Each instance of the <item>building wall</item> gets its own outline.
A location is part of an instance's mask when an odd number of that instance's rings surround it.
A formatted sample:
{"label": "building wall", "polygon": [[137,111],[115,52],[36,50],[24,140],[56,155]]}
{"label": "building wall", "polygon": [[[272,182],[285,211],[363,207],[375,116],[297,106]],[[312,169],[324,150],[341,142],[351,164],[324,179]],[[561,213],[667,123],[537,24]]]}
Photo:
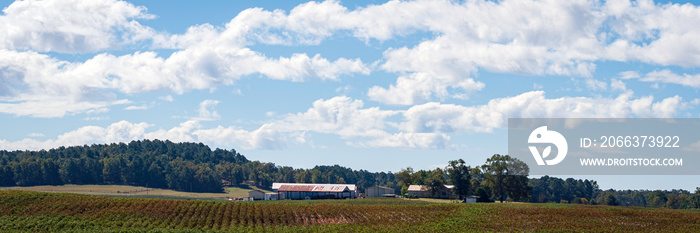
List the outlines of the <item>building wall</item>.
{"label": "building wall", "polygon": [[263,192],[255,190],[256,191],[250,191],[248,196],[256,200],[264,200],[265,197]]}
{"label": "building wall", "polygon": [[383,197],[384,194],[394,194],[394,190],[390,188],[375,186],[374,186],[367,188],[365,191],[365,196],[368,197]]}
{"label": "building wall", "polygon": [[285,199],[284,197],[284,193],[265,193],[265,200],[281,200]]}
{"label": "building wall", "polygon": [[312,192],[290,191],[278,191],[278,193],[283,194],[285,199],[301,200],[306,199],[307,196],[310,199],[339,199],[352,198],[356,198],[357,196],[355,192]]}

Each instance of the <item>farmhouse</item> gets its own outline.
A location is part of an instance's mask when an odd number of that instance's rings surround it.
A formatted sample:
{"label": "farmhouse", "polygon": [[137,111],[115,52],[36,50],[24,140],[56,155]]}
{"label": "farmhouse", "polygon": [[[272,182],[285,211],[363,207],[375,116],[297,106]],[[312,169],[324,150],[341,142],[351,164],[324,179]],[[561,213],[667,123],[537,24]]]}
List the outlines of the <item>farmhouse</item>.
{"label": "farmhouse", "polygon": [[433,195],[428,185],[410,185],[408,188],[408,195],[414,195],[421,198],[450,198],[452,195],[452,189],[455,187],[452,185],[444,185],[444,188],[439,190]]}
{"label": "farmhouse", "polygon": [[359,196],[355,185],[351,184],[318,184],[296,183],[273,183],[272,188],[273,191],[281,195],[285,199],[333,199],[356,198]]}
{"label": "farmhouse", "polygon": [[265,196],[265,193],[263,191],[257,190],[251,190],[253,191],[249,191],[249,198],[252,200],[264,200]]}
{"label": "farmhouse", "polygon": [[395,192],[393,188],[382,186],[373,186],[365,189],[365,196],[368,197],[383,197],[391,195],[392,197],[395,193]]}

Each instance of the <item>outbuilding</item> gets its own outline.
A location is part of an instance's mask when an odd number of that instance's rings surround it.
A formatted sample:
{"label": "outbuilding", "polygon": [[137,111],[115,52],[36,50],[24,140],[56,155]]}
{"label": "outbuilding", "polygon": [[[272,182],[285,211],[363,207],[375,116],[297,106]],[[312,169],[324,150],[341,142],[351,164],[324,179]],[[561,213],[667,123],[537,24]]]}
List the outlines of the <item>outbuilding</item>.
{"label": "outbuilding", "polygon": [[263,191],[257,190],[251,190],[253,191],[249,191],[249,198],[252,200],[264,200],[265,198],[265,193]]}
{"label": "outbuilding", "polygon": [[478,198],[478,196],[473,196],[474,195],[470,196],[467,196],[464,201],[466,203],[476,203]]}
{"label": "outbuilding", "polygon": [[389,195],[390,194],[395,194],[395,192],[393,188],[382,186],[373,186],[365,189],[365,197],[384,197]]}

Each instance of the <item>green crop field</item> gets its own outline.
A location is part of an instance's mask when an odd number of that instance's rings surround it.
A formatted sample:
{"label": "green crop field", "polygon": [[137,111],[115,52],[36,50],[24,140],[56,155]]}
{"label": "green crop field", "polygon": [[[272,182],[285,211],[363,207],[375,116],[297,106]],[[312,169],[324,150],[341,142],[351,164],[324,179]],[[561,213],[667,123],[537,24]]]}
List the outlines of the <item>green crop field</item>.
{"label": "green crop field", "polygon": [[515,204],[484,203],[474,204],[432,203],[412,200],[382,199],[233,202],[193,200],[170,200],[98,196],[77,194],[18,191],[0,191],[0,232],[15,231],[94,231],[98,232],[121,231],[218,231],[329,232],[477,232],[486,231],[509,232],[534,231],[637,232],[700,232],[700,212],[659,209],[558,204]]}

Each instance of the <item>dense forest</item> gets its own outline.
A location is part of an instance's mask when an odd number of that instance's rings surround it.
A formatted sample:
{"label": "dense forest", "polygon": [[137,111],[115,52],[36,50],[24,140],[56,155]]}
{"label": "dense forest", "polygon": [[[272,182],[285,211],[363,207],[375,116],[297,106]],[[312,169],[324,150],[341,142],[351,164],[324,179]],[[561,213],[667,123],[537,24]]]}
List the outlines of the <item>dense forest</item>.
{"label": "dense forest", "polygon": [[114,143],[106,145],[90,145],[66,147],[37,151],[0,151],[0,186],[19,186],[81,184],[124,184],[193,192],[222,192],[225,186],[254,186],[268,190],[273,182],[306,183],[343,183],[356,184],[360,192],[369,186],[380,185],[394,188],[397,194],[405,195],[408,186],[412,184],[426,185],[433,191],[437,192],[446,184],[455,185],[453,191],[456,196],[477,195],[482,201],[495,200],[526,201],[540,203],[552,202],[561,203],[596,204],[677,208],[700,208],[700,188],[693,193],[685,190],[656,191],[642,190],[600,190],[596,181],[590,180],[563,179],[555,177],[527,178],[529,169],[525,163],[507,155],[493,155],[481,166],[469,167],[461,159],[448,162],[448,167],[415,171],[409,167],[396,172],[371,172],[364,170],[355,170],[337,165],[331,166],[317,166],[311,169],[297,169],[266,162],[252,161],[234,150],[212,149],[201,143],[176,143],[158,140],[143,140],[126,143]]}
{"label": "dense forest", "polygon": [[241,186],[250,185],[268,189],[275,182],[340,183],[353,183],[362,188],[378,184],[391,186],[394,177],[392,173],[373,173],[363,170],[356,171],[339,166],[317,166],[312,169],[296,169],[286,166],[277,166],[273,163],[250,161],[244,156],[234,150],[212,149],[201,143],[174,143],[169,141],[151,140],[144,140],[127,143],[114,143],[107,145],[76,146],[37,151],[0,151],[0,186],[24,186],[74,184],[125,184],[194,192],[222,192],[224,186]]}

